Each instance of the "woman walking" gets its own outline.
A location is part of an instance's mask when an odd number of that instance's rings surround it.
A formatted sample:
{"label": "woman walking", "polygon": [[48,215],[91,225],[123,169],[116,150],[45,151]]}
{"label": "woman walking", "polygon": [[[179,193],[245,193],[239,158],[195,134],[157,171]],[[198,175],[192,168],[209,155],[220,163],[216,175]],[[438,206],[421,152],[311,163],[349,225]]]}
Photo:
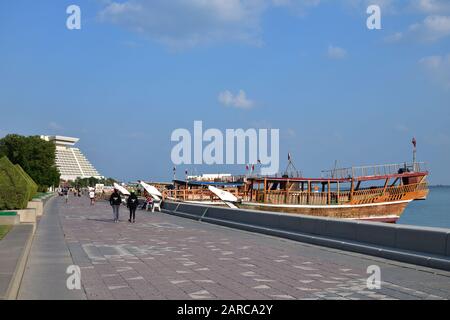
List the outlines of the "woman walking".
{"label": "woman walking", "polygon": [[119,221],[119,210],[122,199],[121,199],[120,195],[116,189],[115,189],[110,198],[109,202],[113,209],[114,221],[116,223],[120,222]]}
{"label": "woman walking", "polygon": [[128,221],[131,223],[135,223],[135,215],[138,204],[138,199],[135,193],[136,192],[131,192],[130,196],[128,198],[127,203],[127,207],[128,207],[130,212],[130,216]]}

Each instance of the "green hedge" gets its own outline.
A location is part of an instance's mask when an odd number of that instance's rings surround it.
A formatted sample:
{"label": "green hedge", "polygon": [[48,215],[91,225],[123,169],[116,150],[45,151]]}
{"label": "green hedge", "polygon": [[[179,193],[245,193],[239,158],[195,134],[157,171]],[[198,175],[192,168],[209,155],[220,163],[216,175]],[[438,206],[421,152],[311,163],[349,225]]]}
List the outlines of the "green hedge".
{"label": "green hedge", "polygon": [[32,192],[32,186],[16,167],[16,166],[11,163],[7,157],[0,158],[0,210],[6,210],[23,209],[27,207],[30,195]]}
{"label": "green hedge", "polygon": [[28,200],[31,201],[36,195],[38,190],[38,186],[34,181],[23,169],[19,164],[16,164],[15,166],[24,178],[26,179],[29,186],[28,188],[29,190],[29,195]]}

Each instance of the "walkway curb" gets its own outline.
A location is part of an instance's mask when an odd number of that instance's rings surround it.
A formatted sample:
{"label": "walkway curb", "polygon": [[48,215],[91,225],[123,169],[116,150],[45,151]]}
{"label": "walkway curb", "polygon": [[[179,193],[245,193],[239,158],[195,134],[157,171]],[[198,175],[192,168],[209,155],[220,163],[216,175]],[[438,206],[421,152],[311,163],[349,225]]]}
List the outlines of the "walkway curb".
{"label": "walkway curb", "polygon": [[[8,239],[13,238],[15,234],[23,232],[28,234],[23,238],[24,242],[23,248],[20,253],[7,289],[3,296],[0,291],[0,300],[16,300],[18,296],[20,287],[25,270],[37,227],[38,220],[34,223],[24,223],[18,224],[13,226],[13,228],[6,236],[2,241],[7,241],[2,243],[8,245]],[[50,196],[43,200],[43,214],[45,214],[45,206],[52,197]],[[12,239],[11,242],[17,242],[17,239]],[[0,241],[0,249],[2,244]]]}
{"label": "walkway curb", "polygon": [[25,241],[25,245],[21,253],[17,263],[12,277],[8,288],[6,292],[5,297],[0,297],[0,299],[12,300],[16,300],[17,298],[21,282],[25,269],[28,258],[33,240],[34,234],[36,229],[34,224],[23,224],[19,226],[15,226],[10,232],[14,232],[14,229],[27,226],[31,227],[27,237]]}

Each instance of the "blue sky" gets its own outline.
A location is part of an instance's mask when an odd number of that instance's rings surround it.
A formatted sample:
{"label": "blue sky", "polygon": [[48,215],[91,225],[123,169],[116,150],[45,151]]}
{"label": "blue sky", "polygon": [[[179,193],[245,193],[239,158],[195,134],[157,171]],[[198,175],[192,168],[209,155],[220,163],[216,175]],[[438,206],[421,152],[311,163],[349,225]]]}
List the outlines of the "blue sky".
{"label": "blue sky", "polygon": [[[56,134],[80,137],[79,146],[102,174],[126,180],[142,178],[170,180],[172,171],[170,134],[179,127],[192,130],[194,120],[202,120],[205,128],[280,128],[281,170],[285,169],[288,151],[292,153],[296,165],[304,174],[313,176],[334,165],[336,159],[342,166],[410,161],[411,157],[411,140],[414,135],[418,142],[418,158],[429,163],[432,183],[450,183],[450,78],[450,2],[443,0],[380,1],[350,0],[234,0],[110,1],[106,0],[36,1],[0,1],[0,137],[10,133],[25,134]],[[368,4],[378,4],[382,7],[382,30],[368,30],[366,24]],[[82,30],[68,30],[66,9],[71,3],[81,7]],[[222,172],[243,173],[243,166],[196,166],[197,172],[211,173]],[[185,169],[193,170],[192,165],[178,168],[180,177]],[[227,102],[219,97],[225,93],[232,97]]]}

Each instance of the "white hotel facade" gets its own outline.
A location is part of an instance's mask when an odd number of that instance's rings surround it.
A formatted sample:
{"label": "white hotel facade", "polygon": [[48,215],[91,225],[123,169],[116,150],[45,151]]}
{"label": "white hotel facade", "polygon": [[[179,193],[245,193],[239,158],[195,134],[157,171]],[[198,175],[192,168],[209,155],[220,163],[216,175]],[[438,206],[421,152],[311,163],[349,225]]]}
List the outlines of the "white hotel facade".
{"label": "white hotel facade", "polygon": [[55,143],[56,147],[56,165],[60,173],[61,177],[60,179],[66,181],[73,181],[79,178],[87,178],[94,177],[98,179],[105,178],[99,174],[99,173],[79,149],[74,146],[79,140],[78,138],[59,136],[41,136],[42,139],[48,141]]}

